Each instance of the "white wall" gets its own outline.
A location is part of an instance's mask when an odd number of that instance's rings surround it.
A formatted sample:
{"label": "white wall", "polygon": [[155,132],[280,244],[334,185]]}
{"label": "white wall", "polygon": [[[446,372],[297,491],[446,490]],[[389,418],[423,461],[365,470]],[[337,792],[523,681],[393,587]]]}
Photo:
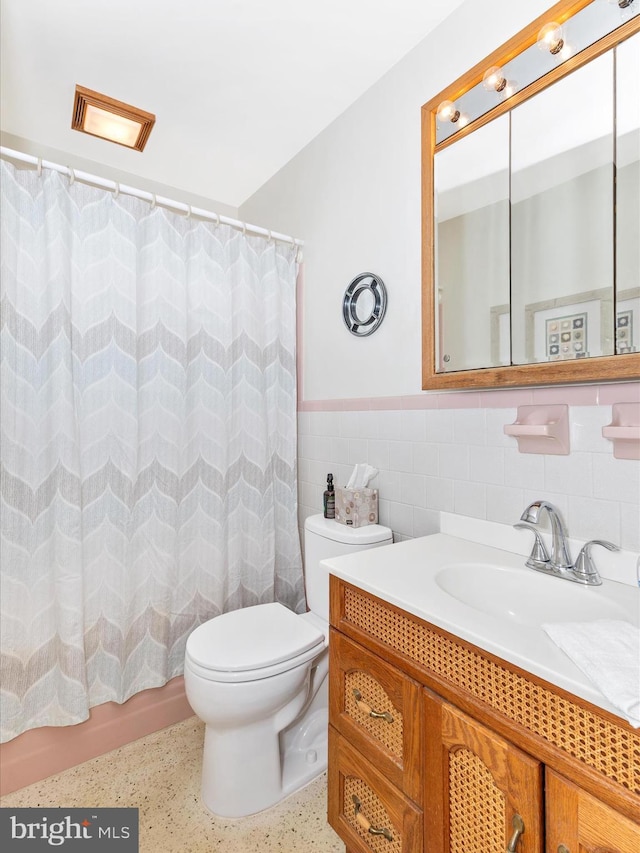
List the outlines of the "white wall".
{"label": "white wall", "polygon": [[[304,329],[304,397],[308,400],[414,394],[421,390],[421,180],[420,125],[422,105],[550,6],[548,0],[532,0],[526,3],[468,0],[240,208],[240,216],[305,239]],[[387,315],[380,329],[369,338],[357,339],[346,330],[341,315],[342,293],[353,277],[364,270],[378,273],[387,285],[389,300]]]}
{"label": "white wall", "polygon": [[[611,421],[611,403],[634,398],[635,389],[627,388],[601,395],[594,390],[571,398],[571,452],[569,456],[522,455],[501,429],[517,415],[508,391],[498,404],[494,395],[466,392],[462,409],[460,395],[439,395],[433,409],[409,411],[400,397],[427,394],[421,391],[421,206],[420,107],[550,6],[549,0],[521,3],[469,0],[308,146],[240,208],[240,216],[305,240],[304,313],[302,336],[303,409],[299,416],[299,482],[300,516],[321,511],[327,472],[333,472],[338,485],[344,484],[354,463],[367,460],[379,470],[381,520],[400,538],[427,534],[439,529],[441,510],[513,524],[528,501],[542,497],[559,506],[572,536],[608,538],[630,550],[640,550],[640,462],[614,459],[612,443],[601,438],[601,427]],[[389,308],[382,326],[372,337],[359,339],[347,333],[341,314],[342,295],[351,278],[364,270],[380,274],[389,289]],[[521,403],[560,403],[572,396],[559,387],[515,393]],[[393,397],[369,411],[368,397]],[[313,401],[348,400],[344,404],[317,403],[313,412]]]}

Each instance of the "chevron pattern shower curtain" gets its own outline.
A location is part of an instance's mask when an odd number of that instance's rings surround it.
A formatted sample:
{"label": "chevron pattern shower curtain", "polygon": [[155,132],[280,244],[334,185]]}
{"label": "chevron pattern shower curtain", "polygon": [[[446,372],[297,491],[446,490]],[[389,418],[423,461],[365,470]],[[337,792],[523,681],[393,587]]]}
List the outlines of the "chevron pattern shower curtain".
{"label": "chevron pattern shower curtain", "polygon": [[292,248],[175,214],[141,201],[70,181],[55,172],[18,169],[2,163],[2,381],[1,398],[2,526],[1,665],[3,741],[35,726],[75,724],[87,718],[89,707],[108,701],[122,702],[140,690],[159,686],[182,671],[185,638],[200,622],[229,609],[276,600],[300,611],[304,598],[296,509],[295,288],[296,266]]}

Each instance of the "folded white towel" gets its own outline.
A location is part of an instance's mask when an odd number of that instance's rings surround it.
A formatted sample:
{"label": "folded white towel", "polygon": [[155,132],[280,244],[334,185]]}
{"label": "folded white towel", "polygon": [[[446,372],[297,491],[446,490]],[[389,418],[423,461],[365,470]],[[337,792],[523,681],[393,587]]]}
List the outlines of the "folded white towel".
{"label": "folded white towel", "polygon": [[625,621],[603,619],[584,623],[571,622],[563,623],[546,623],[541,626],[549,636],[589,678],[610,702],[617,708],[633,727],[640,728],[640,629]]}

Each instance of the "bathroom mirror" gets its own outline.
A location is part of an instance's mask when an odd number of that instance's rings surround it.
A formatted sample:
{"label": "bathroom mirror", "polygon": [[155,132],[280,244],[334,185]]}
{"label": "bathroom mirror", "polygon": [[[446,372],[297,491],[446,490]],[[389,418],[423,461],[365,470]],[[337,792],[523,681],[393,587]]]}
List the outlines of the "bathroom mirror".
{"label": "bathroom mirror", "polygon": [[613,51],[609,51],[511,110],[511,293],[512,363],[519,364],[560,361],[613,354],[614,210],[614,96]]}
{"label": "bathroom mirror", "polygon": [[[423,107],[423,388],[471,388],[626,379],[640,377],[640,241],[638,237],[640,217],[640,0],[622,7],[602,0],[562,2]],[[541,29],[551,20],[562,26],[554,30],[556,54],[535,44]]]}
{"label": "bathroom mirror", "polygon": [[[489,324],[476,322],[478,317],[489,317],[492,306],[509,302],[509,116],[502,116],[442,151],[434,163],[436,193],[434,199],[436,229],[435,240],[438,298],[437,330],[440,343],[439,370],[454,371],[509,364],[508,322],[498,329],[503,346],[492,347],[492,329]],[[481,287],[478,273],[484,271]]]}
{"label": "bathroom mirror", "polygon": [[640,76],[640,32],[616,48],[617,105],[616,140],[616,284],[615,353],[624,354],[640,351]]}

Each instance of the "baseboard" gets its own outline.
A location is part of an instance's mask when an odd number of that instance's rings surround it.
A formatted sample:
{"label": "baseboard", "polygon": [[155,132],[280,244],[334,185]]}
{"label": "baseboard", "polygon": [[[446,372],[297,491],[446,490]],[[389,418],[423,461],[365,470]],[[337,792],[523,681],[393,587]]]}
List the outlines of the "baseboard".
{"label": "baseboard", "polygon": [[0,746],[0,794],[4,795],[89,760],[194,715],[185,697],[183,676],[178,676],[161,687],[140,692],[123,704],[111,702],[91,708],[89,719],[77,725],[62,727],[44,727],[30,730]]}

